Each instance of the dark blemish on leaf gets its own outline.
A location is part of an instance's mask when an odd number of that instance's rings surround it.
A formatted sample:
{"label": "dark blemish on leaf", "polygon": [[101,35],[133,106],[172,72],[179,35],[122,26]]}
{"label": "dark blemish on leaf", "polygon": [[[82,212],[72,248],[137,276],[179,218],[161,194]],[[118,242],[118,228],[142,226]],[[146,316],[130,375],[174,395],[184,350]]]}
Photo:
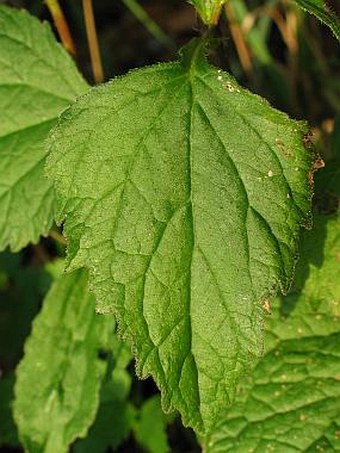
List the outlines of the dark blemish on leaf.
{"label": "dark blemish on leaf", "polygon": [[288,150],[287,149],[284,144],[282,140],[278,138],[276,138],[275,141],[275,143],[280,152],[286,157],[288,158],[292,157],[292,153]]}
{"label": "dark blemish on leaf", "polygon": [[232,83],[228,81],[229,82],[224,83],[223,86],[224,88],[230,92],[235,92],[235,90],[238,94],[240,91],[237,86],[233,85]]}

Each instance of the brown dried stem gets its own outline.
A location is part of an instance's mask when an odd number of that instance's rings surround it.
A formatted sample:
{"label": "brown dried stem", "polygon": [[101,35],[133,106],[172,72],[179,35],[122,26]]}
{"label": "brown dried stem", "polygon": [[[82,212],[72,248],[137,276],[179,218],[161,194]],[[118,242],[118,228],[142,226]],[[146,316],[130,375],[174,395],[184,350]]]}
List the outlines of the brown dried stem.
{"label": "brown dried stem", "polygon": [[62,43],[65,48],[70,54],[75,55],[76,51],[74,43],[65,17],[58,0],[45,0],[47,6],[53,19]]}
{"label": "brown dried stem", "polygon": [[88,42],[90,52],[91,62],[94,80],[97,83],[101,83],[104,79],[103,69],[100,54],[98,41],[95,23],[93,9],[92,0],[83,0],[83,10],[85,23]]}

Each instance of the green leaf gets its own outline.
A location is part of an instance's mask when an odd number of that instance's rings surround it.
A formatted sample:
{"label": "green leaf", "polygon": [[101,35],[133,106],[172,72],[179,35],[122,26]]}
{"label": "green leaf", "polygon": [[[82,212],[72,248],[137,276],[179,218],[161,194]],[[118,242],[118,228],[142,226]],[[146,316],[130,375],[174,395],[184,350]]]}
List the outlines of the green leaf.
{"label": "green leaf", "polygon": [[0,6],[0,109],[2,113],[0,124],[0,250],[10,246],[14,252],[31,242],[36,242],[41,234],[46,234],[52,224],[54,211],[54,194],[50,183],[44,176],[44,165],[45,157],[44,142],[49,131],[56,122],[57,116],[80,94],[87,90],[87,85],[80,75],[68,54],[56,41],[48,25],[42,24],[35,18],[24,11]]}
{"label": "green leaf", "polygon": [[156,395],[145,401],[136,418],[133,429],[136,439],[145,450],[150,453],[168,453],[170,450],[167,440],[166,428],[168,421],[168,417],[163,412],[161,408],[160,399],[158,395]]}
{"label": "green leaf", "polygon": [[250,451],[285,453],[327,451],[340,451],[340,353],[339,349],[340,339],[339,325],[340,309],[340,269],[339,265],[340,247],[340,218],[334,218],[327,222],[327,218],[316,218],[314,230],[305,234],[303,238],[301,259],[298,266],[294,292],[275,305],[275,310],[268,328],[265,355],[258,364],[248,382],[242,385],[234,405],[221,420],[207,440],[205,445],[207,453],[229,452],[242,453]]}
{"label": "green leaf", "polygon": [[94,89],[65,112],[49,140],[48,172],[54,180],[59,204],[59,221],[65,220],[65,233],[69,240],[68,255],[70,269],[85,266],[90,270],[90,284],[101,312],[114,311],[118,318],[122,335],[132,340],[138,360],[137,371],[143,377],[152,374],[163,393],[162,403],[165,410],[179,409],[185,423],[202,433],[211,427],[222,408],[231,401],[239,378],[262,351],[264,311],[260,301],[275,293],[278,286],[286,292],[292,278],[300,223],[308,223],[311,196],[307,178],[311,164],[311,155],[303,147],[304,126],[272,108],[262,99],[239,87],[231,76],[208,65],[194,41],[185,51],[181,62],[145,68]]}
{"label": "green leaf", "polygon": [[227,3],[228,0],[191,0],[192,5],[193,4],[200,15],[204,23],[208,25],[216,25],[219,19],[221,11],[223,5]]}
{"label": "green leaf", "polygon": [[314,15],[322,22],[328,26],[332,31],[337,40],[340,41],[340,21],[338,17],[335,12],[333,12],[327,4],[325,0],[295,0],[295,3],[304,10]]}
{"label": "green leaf", "polygon": [[54,283],[46,298],[41,312],[34,321],[32,333],[25,345],[25,355],[17,370],[17,379],[15,390],[14,417],[18,426],[20,438],[27,452],[61,453],[68,451],[68,446],[78,437],[84,437],[93,421],[98,407],[101,380],[106,368],[106,363],[98,357],[99,348],[106,347],[114,325],[112,318],[95,315],[95,300],[87,291],[87,274],[83,271],[78,271],[61,278]]}
{"label": "green leaf", "polygon": [[135,410],[127,401],[111,400],[107,400],[101,404],[95,422],[89,431],[88,435],[85,439],[78,441],[73,449],[74,453],[89,453],[93,452],[98,453],[106,453],[111,446],[115,451],[129,435],[132,428],[135,415]]}
{"label": "green leaf", "polygon": [[131,354],[127,346],[118,341],[117,337],[113,337],[112,349],[114,362],[113,371],[109,379],[103,386],[101,392],[101,400],[99,409],[94,424],[92,425],[86,438],[78,441],[74,447],[74,453],[87,453],[91,452],[100,453],[106,453],[109,447],[116,449],[128,436],[131,432],[135,415],[135,409],[129,404],[127,399],[131,388],[131,376],[126,369],[131,360]]}

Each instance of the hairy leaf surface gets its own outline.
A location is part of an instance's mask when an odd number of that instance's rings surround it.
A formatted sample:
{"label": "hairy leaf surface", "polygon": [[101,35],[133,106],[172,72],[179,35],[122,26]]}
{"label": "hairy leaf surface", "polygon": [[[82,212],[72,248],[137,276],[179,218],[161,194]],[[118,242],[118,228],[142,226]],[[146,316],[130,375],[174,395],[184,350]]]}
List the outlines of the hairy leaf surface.
{"label": "hairy leaf surface", "polygon": [[59,220],[65,219],[70,269],[85,266],[90,270],[92,287],[101,311],[114,311],[119,320],[122,334],[133,341],[138,359],[138,371],[141,376],[152,374],[163,392],[163,407],[167,410],[175,408],[182,413],[184,422],[202,433],[212,425],[222,408],[232,400],[237,380],[263,350],[263,308],[260,302],[275,292],[278,286],[286,292],[292,278],[299,224],[309,222],[310,190],[307,179],[311,164],[310,154],[303,147],[304,126],[272,108],[262,99],[239,87],[229,75],[208,65],[194,41],[185,51],[181,62],[146,68],[94,89],[67,110],[49,140],[48,172],[54,180],[59,202]]}
{"label": "hairy leaf surface", "polygon": [[27,452],[61,453],[68,451],[68,446],[78,437],[84,437],[93,421],[97,410],[102,376],[106,369],[106,363],[98,357],[99,349],[108,345],[109,335],[113,335],[114,322],[112,318],[95,315],[95,298],[87,293],[87,274],[83,271],[77,271],[69,275],[62,276],[53,285],[46,298],[41,312],[34,321],[32,333],[25,345],[25,355],[18,368],[15,390],[14,417],[18,426],[20,438]]}
{"label": "hairy leaf surface", "polygon": [[325,0],[295,0],[296,4],[306,11],[314,15],[322,22],[327,25],[331,29],[338,41],[340,41],[340,20],[336,14],[336,13],[332,11]]}
{"label": "hairy leaf surface", "polygon": [[234,404],[227,414],[217,425],[213,433],[206,441],[206,453],[245,452],[275,452],[282,453],[328,451],[340,451],[340,353],[339,349],[340,339],[339,321],[340,313],[340,223],[339,219],[333,219],[327,223],[325,219],[318,218],[313,232],[305,234],[302,246],[302,256],[298,266],[294,291],[277,305],[269,325],[266,344],[266,353],[255,369],[250,380],[241,386],[239,393]]}
{"label": "hairy leaf surface", "polygon": [[56,41],[54,36],[47,24],[42,24],[27,12],[0,6],[0,109],[1,113],[0,132],[0,250],[10,246],[14,252],[31,242],[36,242],[41,234],[46,234],[52,223],[54,207],[54,194],[50,183],[44,176],[45,149],[43,145],[49,131],[56,121],[57,116],[73,101],[76,96],[87,89],[87,85],[78,72],[70,57]]}

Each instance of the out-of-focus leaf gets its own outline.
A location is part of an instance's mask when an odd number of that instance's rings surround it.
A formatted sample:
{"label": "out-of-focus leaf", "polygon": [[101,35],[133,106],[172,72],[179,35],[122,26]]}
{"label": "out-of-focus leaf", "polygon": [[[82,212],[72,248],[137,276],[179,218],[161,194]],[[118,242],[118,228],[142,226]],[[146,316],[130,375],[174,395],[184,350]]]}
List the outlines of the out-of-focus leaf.
{"label": "out-of-focus leaf", "polygon": [[54,211],[54,194],[51,183],[44,176],[45,151],[43,145],[49,131],[54,125],[59,114],[80,94],[87,90],[88,86],[79,73],[74,63],[68,54],[57,42],[48,24],[43,24],[25,11],[6,7],[0,4],[0,109],[1,113],[0,132],[0,251],[10,246],[15,252],[31,242],[36,242],[40,235],[47,233],[52,224]]}
{"label": "out-of-focus leaf", "polygon": [[95,422],[91,427],[86,438],[81,440],[78,440],[74,447],[74,453],[87,453],[92,452],[101,453],[105,453],[109,447],[116,448],[127,438],[132,428],[136,410],[132,406],[127,399],[130,391],[131,383],[131,376],[125,368],[131,360],[131,354],[128,347],[119,341],[115,336],[112,344],[113,366],[113,370],[110,377],[104,385],[101,392],[100,405]]}
{"label": "out-of-focus leaf", "polygon": [[106,453],[109,447],[116,449],[129,435],[132,429],[135,416],[135,410],[132,405],[126,401],[108,400],[105,402],[101,403],[95,422],[90,429],[87,437],[83,440],[78,441],[74,448],[74,453],[89,453],[93,452],[98,453]]}
{"label": "out-of-focus leaf", "polygon": [[87,274],[83,271],[78,271],[71,274],[62,276],[54,283],[45,300],[42,310],[34,321],[32,333],[25,346],[25,355],[18,368],[15,390],[14,416],[18,427],[20,438],[27,452],[61,453],[67,451],[70,444],[78,437],[84,437],[93,421],[98,407],[101,381],[107,367],[106,363],[98,355],[100,348],[108,348],[113,329],[114,323],[112,318],[95,315],[95,298],[87,292]]}
{"label": "out-of-focus leaf", "polygon": [[134,424],[133,429],[136,439],[141,446],[144,447],[147,452],[152,453],[166,453],[170,451],[167,439],[166,430],[167,424],[170,420],[169,416],[165,415],[161,407],[159,396],[155,396],[146,400],[137,415]]}

